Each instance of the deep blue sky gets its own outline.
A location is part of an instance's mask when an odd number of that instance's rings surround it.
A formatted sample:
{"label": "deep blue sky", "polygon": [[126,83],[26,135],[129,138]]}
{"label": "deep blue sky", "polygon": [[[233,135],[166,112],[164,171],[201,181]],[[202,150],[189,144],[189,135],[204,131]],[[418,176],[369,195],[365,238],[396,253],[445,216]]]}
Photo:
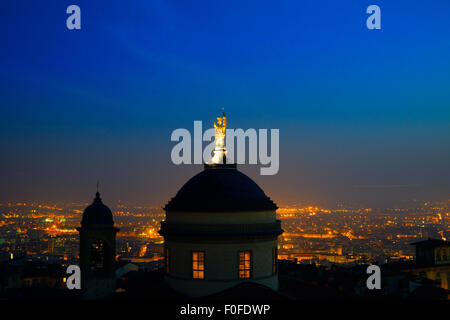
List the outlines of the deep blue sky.
{"label": "deep blue sky", "polygon": [[[449,199],[450,190],[450,2],[445,0],[423,1],[177,1],[83,1],[31,1],[5,0],[0,6],[0,200],[86,200],[92,197],[99,179],[105,201],[112,204],[118,199],[134,203],[160,205],[167,201],[190,176],[201,170],[201,166],[175,166],[170,161],[170,132],[181,127],[192,129],[194,119],[211,123],[224,105],[232,128],[279,128],[281,141],[280,170],[277,176],[258,176],[259,167],[242,167],[279,205],[297,200],[331,204],[340,201],[355,201],[370,205],[397,203],[412,199]],[[369,31],[365,25],[367,7],[370,3],[380,5],[382,14],[382,29]],[[71,31],[66,28],[66,8],[71,4],[80,5],[82,13],[82,30]]]}

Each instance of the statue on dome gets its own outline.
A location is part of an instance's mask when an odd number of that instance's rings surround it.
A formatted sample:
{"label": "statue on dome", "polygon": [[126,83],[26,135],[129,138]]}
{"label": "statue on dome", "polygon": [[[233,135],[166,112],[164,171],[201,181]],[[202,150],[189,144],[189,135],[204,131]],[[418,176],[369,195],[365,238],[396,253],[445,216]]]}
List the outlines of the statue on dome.
{"label": "statue on dome", "polygon": [[225,135],[226,125],[226,116],[222,107],[222,117],[217,117],[217,124],[214,122],[213,124],[216,131],[216,137],[218,132],[224,135]]}
{"label": "statue on dome", "polygon": [[215,148],[213,152],[214,154],[213,158],[211,159],[211,163],[217,164],[226,162],[225,161],[226,151],[225,145],[226,123],[227,125],[226,118],[223,107],[222,108],[222,117],[217,117],[217,125],[216,122],[213,123],[215,131]]}

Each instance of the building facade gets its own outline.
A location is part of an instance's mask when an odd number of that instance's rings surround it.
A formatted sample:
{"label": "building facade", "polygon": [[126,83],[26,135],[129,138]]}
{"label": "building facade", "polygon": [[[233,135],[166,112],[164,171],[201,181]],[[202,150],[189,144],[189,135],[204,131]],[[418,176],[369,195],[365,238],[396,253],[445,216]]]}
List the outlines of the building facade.
{"label": "building facade", "polygon": [[[169,202],[165,207],[166,219],[161,224],[160,234],[164,236],[166,269],[165,278],[168,285],[176,291],[186,296],[199,297],[216,293],[246,281],[255,282],[277,290],[278,286],[277,254],[278,236],[282,233],[281,222],[276,219],[276,206],[257,184],[244,174],[237,170],[236,164],[212,163],[204,165],[204,170],[189,180]],[[222,129],[215,125],[216,135],[219,130],[220,138],[213,159],[225,159],[224,137]],[[219,122],[219,125],[226,124],[226,120]]]}
{"label": "building facade", "polygon": [[429,239],[411,244],[416,247],[416,266],[412,268],[408,268],[406,271],[410,272],[415,275],[425,277],[435,282],[436,286],[449,290],[450,288],[449,284],[450,280],[450,242],[438,239]]}

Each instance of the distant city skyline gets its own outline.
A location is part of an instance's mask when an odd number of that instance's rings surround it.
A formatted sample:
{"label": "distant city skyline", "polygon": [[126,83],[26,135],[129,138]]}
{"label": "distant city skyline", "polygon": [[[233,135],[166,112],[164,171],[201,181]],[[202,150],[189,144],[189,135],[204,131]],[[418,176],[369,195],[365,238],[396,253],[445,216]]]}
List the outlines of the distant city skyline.
{"label": "distant city skyline", "polygon": [[119,199],[129,204],[164,205],[187,180],[202,169],[201,165],[175,166],[170,160],[170,133],[177,128],[191,128],[195,119],[211,124],[224,105],[231,128],[280,128],[280,169],[276,176],[259,176],[259,166],[240,166],[240,170],[254,179],[277,204],[286,205],[296,201],[332,205],[338,202],[351,202],[369,206],[388,206],[414,200],[445,200],[450,198],[450,62],[450,2],[436,0],[432,6],[422,1],[378,1],[382,14],[382,30],[368,30],[365,23],[367,3],[321,1],[302,3],[287,1],[273,5],[268,1],[222,2],[199,1],[196,5],[163,1],[136,1],[128,4],[81,0],[76,2],[82,9],[82,30],[68,30],[65,26],[67,3],[30,3],[23,1],[1,3],[2,49],[0,53],[0,201],[92,201],[98,180],[104,202],[112,205]]}

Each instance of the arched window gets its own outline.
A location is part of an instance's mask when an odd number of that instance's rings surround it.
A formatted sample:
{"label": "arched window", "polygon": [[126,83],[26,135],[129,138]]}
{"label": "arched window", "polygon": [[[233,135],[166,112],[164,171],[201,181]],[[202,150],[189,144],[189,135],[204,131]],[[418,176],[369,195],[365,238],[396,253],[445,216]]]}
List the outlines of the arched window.
{"label": "arched window", "polygon": [[90,269],[93,270],[101,270],[105,268],[105,252],[106,250],[104,241],[100,240],[91,243],[91,250]]}

